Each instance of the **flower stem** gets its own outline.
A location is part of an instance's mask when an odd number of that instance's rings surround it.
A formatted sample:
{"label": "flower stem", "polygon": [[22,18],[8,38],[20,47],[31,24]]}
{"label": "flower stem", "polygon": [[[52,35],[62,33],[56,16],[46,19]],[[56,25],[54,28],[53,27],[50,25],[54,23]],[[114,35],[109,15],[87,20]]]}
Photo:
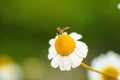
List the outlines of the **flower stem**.
{"label": "flower stem", "polygon": [[95,69],[82,62],[81,65],[83,67],[89,70],[103,75],[113,78],[117,80],[117,76],[112,75],[114,74],[110,75],[112,74],[102,72]]}

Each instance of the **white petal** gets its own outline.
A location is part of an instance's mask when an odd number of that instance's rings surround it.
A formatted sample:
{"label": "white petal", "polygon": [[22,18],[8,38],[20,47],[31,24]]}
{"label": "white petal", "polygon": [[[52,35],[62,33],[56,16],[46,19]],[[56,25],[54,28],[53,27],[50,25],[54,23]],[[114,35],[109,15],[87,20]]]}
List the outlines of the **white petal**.
{"label": "white petal", "polygon": [[120,80],[120,76],[118,76],[118,80]]}
{"label": "white petal", "polygon": [[76,54],[77,54],[81,57],[86,58],[88,50],[88,48],[86,44],[80,41],[76,41],[76,49],[75,50]]}
{"label": "white petal", "polygon": [[49,40],[49,44],[52,45],[54,45],[55,41],[56,40],[52,38],[52,39]]}
{"label": "white petal", "polygon": [[73,53],[69,56],[72,68],[74,68],[78,67],[81,63],[83,59],[84,58],[79,57],[77,54]]}
{"label": "white petal", "polygon": [[70,62],[69,57],[64,57],[63,60],[63,62],[65,70],[70,71],[71,70],[71,66]]}
{"label": "white petal", "polygon": [[120,2],[117,6],[117,7],[120,11]]}
{"label": "white petal", "polygon": [[82,38],[82,35],[75,33],[77,32],[73,32],[69,35],[75,40],[78,40]]}
{"label": "white petal", "polygon": [[64,65],[64,61],[63,57],[60,57],[59,63],[59,67],[61,71],[65,71]]}
{"label": "white petal", "polygon": [[57,53],[54,47],[55,46],[50,46],[49,51],[48,49],[49,54],[48,55],[48,59],[51,59],[55,57],[56,54],[57,56]]}
{"label": "white petal", "polygon": [[51,62],[51,66],[55,68],[57,68],[59,65],[60,56],[58,55],[56,55]]}

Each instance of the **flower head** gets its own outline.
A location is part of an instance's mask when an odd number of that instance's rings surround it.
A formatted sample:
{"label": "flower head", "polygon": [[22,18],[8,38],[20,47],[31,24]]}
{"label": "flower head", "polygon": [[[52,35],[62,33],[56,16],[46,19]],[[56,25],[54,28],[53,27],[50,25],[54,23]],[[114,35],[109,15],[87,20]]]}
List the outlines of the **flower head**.
{"label": "flower head", "polygon": [[120,80],[120,76],[118,76],[118,80]]}
{"label": "flower head", "polygon": [[[94,59],[93,60],[91,64],[91,67],[95,68],[95,69],[103,72],[111,75],[116,76],[118,77],[118,79],[119,80],[119,78],[118,76],[120,76],[120,56],[114,52],[112,51],[110,51],[105,54],[103,54],[98,57]],[[88,76],[90,80],[118,80],[113,78],[103,75],[97,74],[93,72],[88,71]]]}
{"label": "flower head", "polygon": [[117,7],[120,11],[120,2],[117,6]]}
{"label": "flower head", "polygon": [[0,80],[21,80],[22,75],[22,71],[20,67],[20,65],[19,67],[16,63],[15,65],[15,62],[8,57],[6,56],[0,56]]}
{"label": "flower head", "polygon": [[47,58],[51,60],[52,58],[51,65],[52,67],[57,68],[59,67],[61,71],[67,71],[71,70],[71,67],[74,68],[78,67],[82,61],[84,57],[85,58],[86,58],[88,50],[87,45],[84,43],[80,41],[77,41],[82,38],[82,35],[78,34],[75,32],[72,33],[68,35],[68,33],[63,31],[67,28],[63,28],[65,29],[59,29],[58,32],[57,36],[54,38],[50,39],[49,43],[50,45],[48,52],[49,52],[48,56],[49,57]]}

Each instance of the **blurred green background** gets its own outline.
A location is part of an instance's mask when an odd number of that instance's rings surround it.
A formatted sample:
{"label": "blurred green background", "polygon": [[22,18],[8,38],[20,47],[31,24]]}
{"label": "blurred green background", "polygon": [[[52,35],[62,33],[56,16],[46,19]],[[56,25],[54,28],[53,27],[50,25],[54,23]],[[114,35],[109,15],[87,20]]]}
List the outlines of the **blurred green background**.
{"label": "blurred green background", "polygon": [[[4,54],[8,55],[18,63],[23,69],[25,71],[24,80],[68,80],[66,79],[73,80],[86,80],[87,76],[85,72],[86,70],[82,68],[73,69],[72,71],[68,72],[62,72],[58,69],[54,69],[50,67],[50,62],[47,58],[48,50],[49,46],[48,41],[56,35],[56,28],[59,27],[63,27],[68,26],[72,29],[68,30],[68,34],[69,33],[74,31],[83,35],[83,37],[81,40],[87,44],[89,48],[88,57],[83,61],[89,64],[92,59],[93,58],[101,53],[104,53],[110,50],[120,53],[120,10],[117,9],[117,6],[120,1],[116,0],[0,0],[0,55]],[[34,77],[32,78],[28,75],[26,75],[28,70],[27,71],[28,67],[31,67],[30,70],[33,70],[31,73]],[[32,74],[34,71],[37,75],[38,70],[38,76],[42,75],[42,76],[38,78],[37,76]],[[38,65],[41,66],[36,70],[35,70]]]}

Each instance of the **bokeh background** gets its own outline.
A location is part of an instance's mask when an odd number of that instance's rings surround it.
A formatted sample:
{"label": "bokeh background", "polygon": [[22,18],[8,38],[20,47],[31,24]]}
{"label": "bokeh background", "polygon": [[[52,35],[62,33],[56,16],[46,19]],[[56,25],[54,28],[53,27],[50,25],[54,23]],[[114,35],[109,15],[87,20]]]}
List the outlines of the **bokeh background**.
{"label": "bokeh background", "polygon": [[99,55],[99,54],[107,52],[108,50],[112,50],[116,52],[120,53],[120,10],[117,9],[117,6],[120,1],[118,0],[0,0],[0,55],[6,55],[10,57],[18,64],[19,64],[23,71],[23,80],[77,80],[87,80],[87,74],[85,69],[81,67],[79,67],[68,72],[62,72],[58,69],[54,69],[50,66],[50,62],[47,58],[48,50],[49,46],[48,42],[50,38],[53,38],[56,34],[56,28],[58,27],[62,27],[69,26],[71,29],[67,33],[74,32],[74,31],[83,35],[83,37],[81,40],[87,44],[89,48],[88,57],[83,61],[90,65],[90,62],[94,57]]}

